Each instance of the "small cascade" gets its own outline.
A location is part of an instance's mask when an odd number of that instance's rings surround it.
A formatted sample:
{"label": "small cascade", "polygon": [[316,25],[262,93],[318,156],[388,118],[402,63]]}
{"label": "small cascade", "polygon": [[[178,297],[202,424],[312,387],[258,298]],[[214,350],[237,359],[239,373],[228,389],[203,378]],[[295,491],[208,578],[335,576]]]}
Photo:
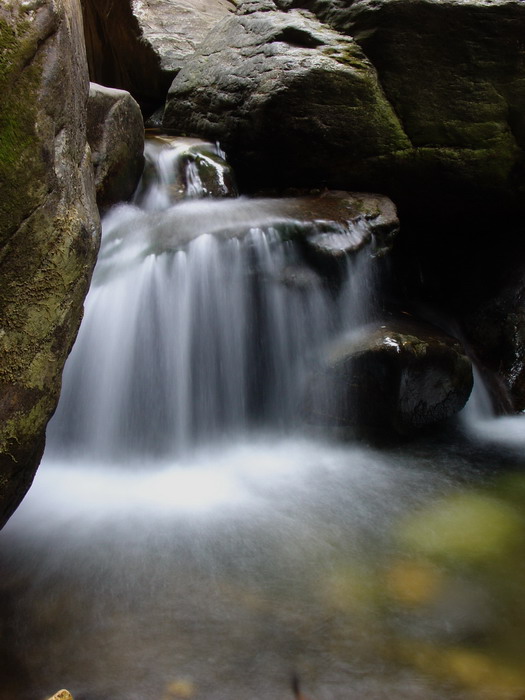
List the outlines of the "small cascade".
{"label": "small cascade", "polygon": [[[290,215],[290,201],[207,198],[202,188],[197,200],[195,143],[176,146],[153,141],[146,148],[147,167],[133,204],[117,207],[104,219],[102,246],[79,337],[66,368],[60,405],[49,429],[49,450],[125,459],[175,454],[217,437],[243,433],[252,428],[279,429],[299,423],[305,378],[334,332],[369,320],[373,295],[369,251],[339,261],[342,281],[336,295],[316,269],[305,261],[300,238],[302,223]],[[206,144],[203,155],[218,167],[220,152]],[[215,179],[220,189],[225,187],[226,176],[221,170]]]}
{"label": "small cascade", "polygon": [[[102,245],[77,342],[67,363],[59,408],[49,427],[47,450],[31,490],[0,536],[0,700],[44,698],[63,686],[78,700],[291,699],[296,675],[307,697],[324,700],[480,700],[524,697],[523,644],[523,560],[525,491],[521,442],[513,455],[449,431],[375,449],[363,441],[332,441],[330,431],[308,429],[309,400],[333,419],[337,385],[343,385],[353,402],[360,391],[351,372],[354,357],[348,349],[362,336],[377,332],[398,352],[412,326],[386,325],[379,308],[377,251],[388,246],[385,207],[378,197],[327,193],[312,198],[250,199],[236,196],[231,175],[216,146],[156,138],[147,142],[146,170],[133,202],[113,208],[104,218]],[[374,370],[376,385],[364,384],[372,403],[377,404],[384,375]],[[488,437],[495,420],[479,428]],[[366,224],[377,221],[373,237]]]}

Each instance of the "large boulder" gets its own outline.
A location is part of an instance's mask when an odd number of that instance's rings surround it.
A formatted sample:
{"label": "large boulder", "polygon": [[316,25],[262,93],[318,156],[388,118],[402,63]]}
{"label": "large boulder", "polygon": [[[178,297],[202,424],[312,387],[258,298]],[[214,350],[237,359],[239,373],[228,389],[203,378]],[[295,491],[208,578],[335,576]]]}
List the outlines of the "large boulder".
{"label": "large boulder", "polygon": [[99,221],[95,199],[91,156],[86,137],[86,110],[89,86],[85,54],[80,3],[75,0],[35,0],[23,3],[13,0],[5,0],[0,9],[0,233],[0,524],[4,523],[19,503],[31,482],[43,450],[46,425],[57,403],[63,366],[77,331],[99,241]]}
{"label": "large boulder", "polygon": [[83,3],[83,7],[87,52],[91,79],[97,83],[129,91],[140,104],[145,114],[149,115],[164,102],[166,92],[184,57],[192,52],[217,21],[233,10],[229,0],[127,0],[92,0]]}
{"label": "large boulder", "polygon": [[163,124],[194,135],[219,138],[234,161],[243,162],[238,174],[247,187],[267,184],[327,184],[330,188],[383,190],[401,207],[478,209],[480,218],[496,204],[523,209],[525,124],[525,75],[522,42],[525,31],[525,7],[520,0],[465,0],[357,0],[349,4],[332,0],[281,2],[286,8],[291,4],[311,7],[323,21],[331,23],[333,32],[296,7],[280,13],[271,8],[271,1],[241,3],[237,16],[222,21],[181,69],[170,90]]}
{"label": "large boulder", "polygon": [[326,354],[325,363],[311,379],[306,393],[305,411],[308,421],[334,427],[355,427],[403,434],[410,434],[428,425],[442,421],[456,414],[465,404],[471,392],[473,383],[471,363],[459,342],[436,328],[417,321],[400,319],[386,321],[382,324],[366,327],[335,342]]}
{"label": "large boulder", "polygon": [[352,188],[381,190],[380,170],[374,164],[390,153],[410,149],[410,144],[394,111],[385,97],[374,69],[356,42],[326,27],[311,15],[302,11],[281,12],[255,3],[255,10],[223,19],[183,66],[170,87],[163,122],[164,126],[186,134],[219,141],[226,151],[243,186],[306,186],[315,184],[344,189]]}
{"label": "large boulder", "polygon": [[144,125],[139,105],[128,92],[104,87],[91,82],[89,94],[87,128],[87,137],[91,149],[94,168],[97,202],[100,208],[104,209],[117,202],[129,199],[132,195],[141,176],[144,164]]}

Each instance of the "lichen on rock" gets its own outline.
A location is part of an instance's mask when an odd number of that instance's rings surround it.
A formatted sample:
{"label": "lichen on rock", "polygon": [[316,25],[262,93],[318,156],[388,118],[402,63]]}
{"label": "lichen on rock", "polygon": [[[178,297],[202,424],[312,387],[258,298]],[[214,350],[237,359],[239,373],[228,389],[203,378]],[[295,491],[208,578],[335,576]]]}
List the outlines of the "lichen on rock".
{"label": "lichen on rock", "polygon": [[55,408],[59,393],[62,369],[80,322],[82,307],[98,248],[99,222],[95,201],[90,149],[87,145],[85,124],[88,83],[79,3],[62,0],[44,0],[31,3],[6,2],[0,10],[0,87],[3,98],[0,113],[0,345],[2,352],[0,368],[0,526],[9,517],[29,487],[43,450],[46,425]]}

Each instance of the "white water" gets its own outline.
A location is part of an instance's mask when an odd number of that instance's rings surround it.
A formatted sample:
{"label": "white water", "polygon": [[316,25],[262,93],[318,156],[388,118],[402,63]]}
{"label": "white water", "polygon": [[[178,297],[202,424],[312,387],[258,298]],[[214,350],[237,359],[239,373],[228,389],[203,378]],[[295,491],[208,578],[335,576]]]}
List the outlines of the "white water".
{"label": "white water", "polygon": [[[178,697],[213,700],[290,698],[289,675],[297,671],[314,700],[391,700],[486,700],[485,685],[460,676],[469,655],[446,660],[484,625],[496,636],[492,615],[499,620],[499,599],[510,594],[493,591],[493,576],[479,580],[453,556],[444,567],[402,539],[406,514],[460,496],[479,480],[479,470],[500,455],[443,441],[387,451],[327,442],[301,424],[301,393],[310,369],[334,333],[351,331],[374,313],[374,279],[366,251],[348,264],[348,278],[336,297],[303,261],[294,242],[282,242],[272,225],[274,202],[241,200],[172,202],[173,177],[178,153],[157,150],[148,157],[158,161],[159,177],[130,204],[115,209],[104,221],[104,241],[79,338],[67,366],[60,408],[50,427],[48,449],[30,493],[0,536],[2,630],[0,700],[33,700],[67,685],[77,700],[173,700]],[[446,581],[445,593],[405,605],[394,597],[387,582],[409,563]],[[405,652],[411,642],[419,649],[434,648],[439,662],[423,664]],[[491,495],[498,531],[511,506]],[[489,700],[506,700],[511,692],[502,680]],[[436,670],[446,667],[452,680]]]}

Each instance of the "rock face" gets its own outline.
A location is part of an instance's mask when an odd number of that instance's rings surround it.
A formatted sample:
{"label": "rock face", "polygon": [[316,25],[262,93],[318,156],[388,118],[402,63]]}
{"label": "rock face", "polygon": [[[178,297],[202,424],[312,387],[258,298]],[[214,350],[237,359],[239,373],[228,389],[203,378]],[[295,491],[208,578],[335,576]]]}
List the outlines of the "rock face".
{"label": "rock face", "polygon": [[219,141],[226,151],[241,182],[254,185],[295,186],[325,184],[329,187],[349,189],[358,181],[362,189],[379,188],[379,180],[366,180],[371,173],[371,163],[392,152],[409,148],[410,144],[382,90],[373,67],[353,40],[327,28],[310,15],[299,11],[281,12],[274,10],[256,11],[223,19],[184,65],[170,88],[163,124],[180,132]]}
{"label": "rock face", "polygon": [[190,53],[219,19],[231,11],[232,5],[226,0],[121,0],[115,3],[111,0],[91,0],[82,3],[88,60],[91,79],[97,83],[129,91],[140,104],[145,114],[149,115],[164,102],[166,92],[184,57]]}
{"label": "rock face", "polygon": [[91,82],[89,94],[87,126],[87,137],[91,149],[94,168],[97,202],[100,208],[104,209],[117,202],[129,199],[135,190],[144,166],[144,126],[140,107],[128,92],[104,87]]}
{"label": "rock face", "polygon": [[520,1],[385,0],[344,3],[335,1],[303,2],[333,27],[332,33],[309,15],[294,8],[279,13],[267,2],[241,4],[238,16],[223,20],[186,63],[171,87],[163,124],[196,135],[220,139],[232,159],[247,162],[241,174],[249,184],[260,185],[276,179],[284,184],[326,184],[334,188],[382,190],[400,204],[425,196],[421,205],[469,198],[481,207],[488,195],[519,207],[524,188],[525,104],[525,73],[522,38],[525,33],[525,8]]}
{"label": "rock face", "polygon": [[6,0],[0,9],[0,89],[2,96],[0,111],[0,348],[0,525],[9,517],[29,487],[43,451],[45,428],[57,402],[63,365],[75,336],[82,313],[82,307],[98,247],[99,223],[95,199],[90,149],[87,144],[85,121],[89,85],[84,50],[80,4],[72,0],[36,0],[24,3]]}
{"label": "rock face", "polygon": [[459,411],[465,404],[470,394],[473,382],[471,365],[459,342],[435,328],[420,323],[401,320],[387,322],[379,326],[366,328],[349,337],[336,342],[328,354],[325,367],[312,381],[307,391],[306,414],[311,422],[332,426],[352,426],[391,431],[400,434],[409,434],[427,425],[447,419]]}

